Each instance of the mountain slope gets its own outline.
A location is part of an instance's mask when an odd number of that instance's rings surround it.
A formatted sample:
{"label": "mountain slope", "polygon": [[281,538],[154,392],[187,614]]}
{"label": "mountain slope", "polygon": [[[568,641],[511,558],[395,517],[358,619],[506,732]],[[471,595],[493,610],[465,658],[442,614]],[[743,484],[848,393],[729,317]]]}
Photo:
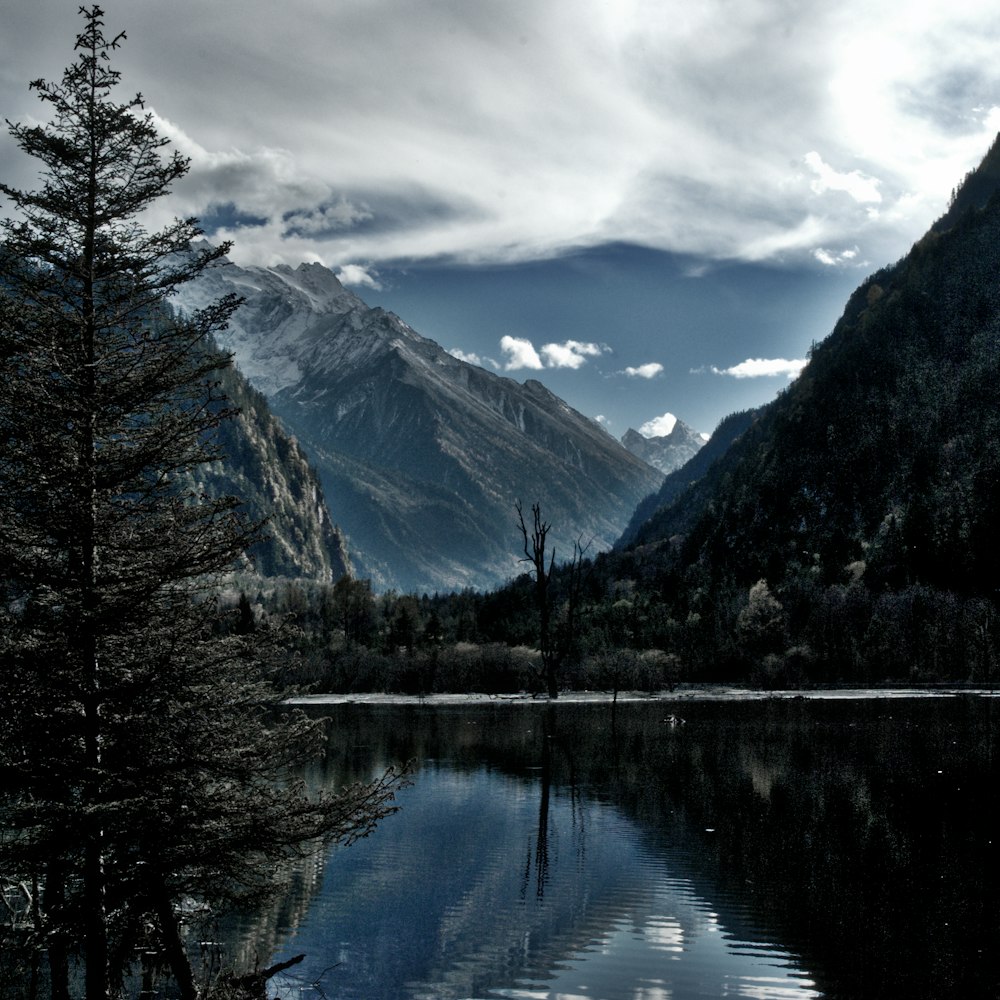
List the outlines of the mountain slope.
{"label": "mountain slope", "polygon": [[342,534],[330,518],[318,478],[297,441],[287,433],[271,412],[263,396],[254,390],[234,368],[223,372],[223,389],[238,413],[219,427],[218,440],[223,459],[200,471],[199,487],[212,494],[231,494],[242,498],[244,512],[254,520],[266,520],[263,539],[252,547],[250,554],[255,571],[264,576],[302,577],[332,583],[351,570]]}
{"label": "mountain slope", "polygon": [[[684,464],[667,475],[659,490],[645,498],[638,506],[615,547],[622,548],[643,540],[663,536],[657,522],[686,490],[693,487],[706,476],[713,463],[720,459],[740,436],[751,426],[759,411],[748,410],[729,415],[721,421],[709,440]],[[686,509],[695,508],[694,495],[688,498]]]}
{"label": "mountain slope", "polygon": [[534,380],[521,384],[458,360],[384,310],[370,308],[320,265],[244,269],[227,262],[187,288],[177,304],[190,309],[231,290],[246,297],[222,343],[313,459],[360,572],[384,587],[426,590],[492,586],[520,569],[513,509],[515,499],[542,502],[558,551],[568,553],[575,538],[592,539],[597,550],[611,545],[640,499],[658,486],[662,476]]}
{"label": "mountain slope", "polygon": [[655,532],[639,533],[638,542],[663,544],[677,532],[687,532],[684,557],[743,587],[764,576],[773,585],[805,575],[832,585],[862,576],[870,588],[900,587],[918,583],[963,593],[995,593],[995,554],[1000,538],[1000,408],[996,404],[1000,373],[1000,197],[996,194],[996,145],[980,170],[970,175],[954,200],[963,207],[933,228],[902,261],[873,275],[854,293],[832,334],[815,349],[803,374],[740,437],[701,484],[659,515]]}

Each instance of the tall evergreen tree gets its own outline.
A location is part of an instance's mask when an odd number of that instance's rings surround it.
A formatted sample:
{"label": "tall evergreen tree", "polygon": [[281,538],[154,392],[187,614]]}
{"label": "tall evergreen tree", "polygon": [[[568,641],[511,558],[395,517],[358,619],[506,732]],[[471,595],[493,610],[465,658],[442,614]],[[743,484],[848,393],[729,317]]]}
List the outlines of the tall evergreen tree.
{"label": "tall evergreen tree", "polygon": [[53,112],[48,124],[9,126],[17,145],[41,164],[41,188],[29,192],[0,184],[15,213],[3,223],[0,250],[0,599],[0,790],[0,874],[24,876],[39,886],[35,926],[48,945],[52,997],[68,997],[70,953],[83,955],[86,1000],[105,1000],[117,992],[137,944],[147,935],[172,968],[184,997],[197,995],[178,930],[178,903],[188,896],[219,905],[269,889],[276,861],[325,839],[351,840],[389,810],[395,776],[327,798],[310,798],[290,779],[292,766],[313,750],[319,730],[300,716],[273,721],[266,711],[280,697],[258,669],[249,644],[262,636],[223,636],[212,595],[217,579],[257,535],[231,497],[212,499],[182,487],[183,474],[214,458],[213,432],[228,413],[217,381],[222,359],[211,340],[239,303],[228,297],[186,319],[172,316],[164,301],[229,249],[192,250],[197,221],[180,219],[159,232],[146,232],[140,217],[189,167],[183,156],[168,153],[140,96],[119,104],[112,97],[120,78],[109,59],[125,36],[105,37],[100,7],[81,8],[85,27],[76,40],[76,59],[57,84],[39,80],[30,85]]}

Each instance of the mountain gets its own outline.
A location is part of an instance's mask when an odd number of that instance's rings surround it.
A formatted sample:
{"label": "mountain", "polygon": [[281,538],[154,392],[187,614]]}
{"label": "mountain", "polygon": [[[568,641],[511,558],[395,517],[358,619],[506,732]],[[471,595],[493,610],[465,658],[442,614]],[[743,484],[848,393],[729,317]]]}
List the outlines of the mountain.
{"label": "mountain", "polygon": [[223,392],[236,414],[220,423],[213,440],[220,457],[188,472],[184,487],[213,496],[235,496],[241,499],[240,512],[256,523],[264,522],[261,540],[250,548],[244,568],[265,577],[305,578],[319,582],[334,582],[352,570],[343,536],[330,517],[318,477],[295,438],[290,436],[271,411],[264,396],[255,390],[235,367],[227,367],[218,374]]}
{"label": "mountain", "polygon": [[244,268],[227,261],[183,289],[175,304],[190,310],[231,291],[246,298],[220,342],[314,461],[358,571],[381,587],[431,591],[493,586],[521,571],[519,541],[513,509],[514,501],[541,502],[558,553],[570,554],[574,540],[593,541],[594,551],[611,546],[639,501],[658,486],[663,476],[535,380],[521,384],[456,359],[389,312],[368,306],[320,264]]}
{"label": "mountain", "polygon": [[[616,548],[623,548],[640,541],[646,537],[657,537],[661,535],[657,522],[657,515],[667,510],[689,488],[704,479],[714,462],[720,459],[740,436],[748,429],[759,414],[759,410],[748,410],[735,413],[725,417],[702,447],[682,465],[669,473],[658,490],[640,502],[621,537],[616,544]],[[689,510],[696,507],[692,494],[684,508]]]}
{"label": "mountain", "polygon": [[666,475],[681,467],[696,455],[706,442],[707,437],[693,430],[681,420],[675,418],[673,426],[666,435],[647,437],[630,427],[622,438],[622,443],[629,451]]}
{"label": "mountain", "polygon": [[244,512],[255,521],[266,520],[263,539],[252,547],[249,554],[256,572],[266,577],[282,576],[334,582],[352,570],[342,534],[331,520],[318,478],[297,441],[289,435],[271,412],[263,395],[254,390],[237,370],[230,368],[222,373],[223,388],[231,404],[240,410],[233,418],[220,424],[218,442],[223,458],[200,471],[199,487],[212,495],[230,494],[242,498]]}
{"label": "mountain", "polygon": [[649,528],[637,532],[634,544],[677,549],[667,541],[684,534],[682,562],[740,588],[763,578],[773,587],[838,586],[860,581],[874,594],[918,585],[952,593],[996,597],[995,553],[1000,545],[1000,290],[1000,141],[956,193],[951,210],[899,262],[872,275],[856,290],[830,336],[815,347],[801,376],[761,412],[700,481],[655,514]]}

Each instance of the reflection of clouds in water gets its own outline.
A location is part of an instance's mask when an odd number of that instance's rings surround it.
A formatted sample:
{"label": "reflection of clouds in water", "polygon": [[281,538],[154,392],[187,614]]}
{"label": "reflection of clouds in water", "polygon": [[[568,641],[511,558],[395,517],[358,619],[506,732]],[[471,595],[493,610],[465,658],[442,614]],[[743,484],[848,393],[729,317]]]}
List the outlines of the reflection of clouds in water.
{"label": "reflection of clouds in water", "polygon": [[641,985],[637,987],[633,996],[633,1000],[674,1000],[674,994],[672,990],[666,983],[660,981],[645,985]]}
{"label": "reflection of clouds in water", "polygon": [[654,949],[672,952],[683,952],[685,936],[684,930],[678,921],[670,917],[653,917],[643,929],[643,933],[646,940]]}
{"label": "reflection of clouds in water", "polygon": [[[324,885],[288,947],[305,952],[318,969],[339,962],[327,983],[348,1000],[434,997],[438,1000],[488,996],[533,1000],[682,1000],[704,995],[784,1000],[817,998],[786,950],[764,939],[753,941],[753,922],[735,895],[709,902],[688,873],[687,852],[648,839],[632,821],[609,804],[547,785],[544,767],[533,781],[488,770],[460,771],[439,763],[425,765],[401,798],[402,811],[367,841],[329,857]],[[540,865],[544,870],[544,893],[537,892]]]}
{"label": "reflection of clouds in water", "polygon": [[803,1000],[803,998],[819,998],[823,995],[811,988],[814,984],[808,979],[798,979],[791,983],[784,977],[766,977],[740,976],[730,992],[729,988],[724,995],[745,998],[749,1000]]}

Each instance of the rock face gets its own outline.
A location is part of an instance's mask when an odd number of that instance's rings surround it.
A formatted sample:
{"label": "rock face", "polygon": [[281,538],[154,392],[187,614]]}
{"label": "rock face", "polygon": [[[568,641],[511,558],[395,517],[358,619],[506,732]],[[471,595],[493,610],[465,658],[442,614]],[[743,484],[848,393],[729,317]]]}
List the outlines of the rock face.
{"label": "rock face", "polygon": [[558,554],[570,555],[574,539],[593,540],[592,552],[611,547],[641,499],[657,488],[663,476],[535,380],[520,384],[454,358],[392,314],[366,305],[321,264],[244,269],[227,261],[184,289],[175,304],[184,309],[196,308],[230,291],[246,297],[221,343],[304,448],[317,469],[336,521],[345,529],[355,570],[381,587],[425,591],[491,587],[523,571],[513,504],[541,502]]}
{"label": "rock face", "polygon": [[694,430],[678,419],[668,434],[661,436],[647,437],[635,430],[630,428],[622,438],[622,443],[626,449],[666,475],[680,468],[696,455],[706,443],[708,437]]}
{"label": "rock face", "polygon": [[211,493],[236,495],[243,500],[245,513],[254,520],[267,520],[263,539],[252,547],[250,554],[255,572],[265,576],[297,577],[332,583],[351,570],[343,536],[331,519],[318,478],[298,442],[285,431],[262,395],[254,390],[237,370],[231,368],[222,376],[226,395],[240,413],[219,428],[219,443],[224,459],[200,471],[201,487]]}

